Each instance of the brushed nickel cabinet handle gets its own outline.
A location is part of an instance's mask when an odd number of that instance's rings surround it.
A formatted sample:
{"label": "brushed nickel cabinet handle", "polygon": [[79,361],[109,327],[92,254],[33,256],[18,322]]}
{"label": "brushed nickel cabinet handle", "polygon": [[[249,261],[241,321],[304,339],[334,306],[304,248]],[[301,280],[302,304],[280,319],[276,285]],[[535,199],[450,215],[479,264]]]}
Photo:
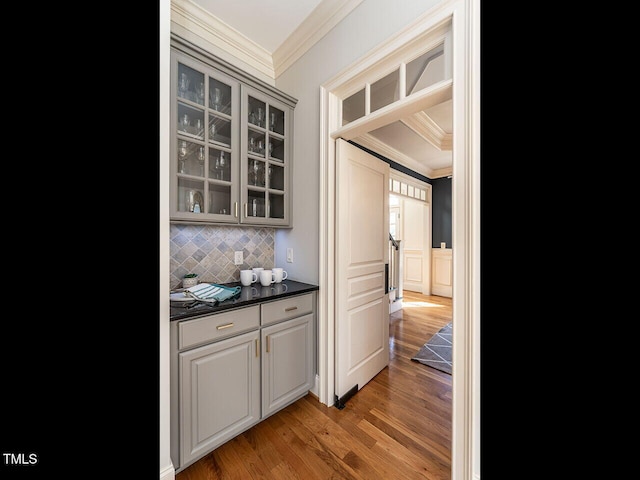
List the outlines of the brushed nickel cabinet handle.
{"label": "brushed nickel cabinet handle", "polygon": [[255,347],[256,357],[260,356],[259,355],[259,350],[258,339],[256,339],[255,342]]}
{"label": "brushed nickel cabinet handle", "polygon": [[244,206],[244,214],[245,220],[248,216],[248,203],[245,203]]}
{"label": "brushed nickel cabinet handle", "polygon": [[285,309],[285,312],[296,310],[299,307],[295,306],[293,307],[289,307]]}
{"label": "brushed nickel cabinet handle", "polygon": [[221,330],[232,327],[234,326],[234,322],[226,324],[217,326],[217,330]]}
{"label": "brushed nickel cabinet handle", "polygon": [[267,336],[266,339],[266,352],[269,353],[270,351],[270,336]]}
{"label": "brushed nickel cabinet handle", "polygon": [[239,217],[238,216],[238,203],[236,200],[235,205],[235,218]]}

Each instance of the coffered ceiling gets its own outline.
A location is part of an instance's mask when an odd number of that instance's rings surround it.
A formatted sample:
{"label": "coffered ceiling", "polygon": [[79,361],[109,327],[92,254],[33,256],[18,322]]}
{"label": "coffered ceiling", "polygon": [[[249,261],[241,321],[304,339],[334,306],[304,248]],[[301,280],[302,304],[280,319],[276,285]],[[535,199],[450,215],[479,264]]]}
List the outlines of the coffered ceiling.
{"label": "coffered ceiling", "polygon": [[[363,0],[173,0],[173,4],[188,8],[193,12],[202,12],[202,21],[226,25],[225,35],[234,37],[234,44],[240,44],[261,53],[265,65],[270,65],[265,71],[273,78],[298,58],[343,18],[351,12]],[[452,169],[452,101],[448,100],[430,108],[357,137],[352,141],[430,178],[436,178],[451,175]]]}

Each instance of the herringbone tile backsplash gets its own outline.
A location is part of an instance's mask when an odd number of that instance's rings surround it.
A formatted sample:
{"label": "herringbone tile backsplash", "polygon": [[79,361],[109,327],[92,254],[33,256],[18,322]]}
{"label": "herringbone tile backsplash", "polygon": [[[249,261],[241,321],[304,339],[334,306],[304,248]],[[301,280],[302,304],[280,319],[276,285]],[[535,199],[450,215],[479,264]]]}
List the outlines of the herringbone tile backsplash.
{"label": "herringbone tile backsplash", "polygon": [[[266,227],[230,227],[171,224],[170,231],[170,289],[181,288],[183,276],[189,273],[197,273],[200,282],[225,283],[239,281],[239,270],[257,267],[272,268],[274,263],[274,251],[275,229]],[[244,263],[240,265],[234,265],[234,251],[242,251]]]}

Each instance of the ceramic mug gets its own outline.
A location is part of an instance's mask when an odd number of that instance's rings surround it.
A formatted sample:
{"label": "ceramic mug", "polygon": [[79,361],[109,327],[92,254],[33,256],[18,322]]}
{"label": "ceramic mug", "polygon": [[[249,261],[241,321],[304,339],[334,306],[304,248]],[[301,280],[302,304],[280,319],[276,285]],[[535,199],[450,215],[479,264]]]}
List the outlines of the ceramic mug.
{"label": "ceramic mug", "polygon": [[262,267],[255,267],[251,270],[255,273],[256,273],[258,281],[260,278],[260,272],[264,270],[264,268]]}
{"label": "ceramic mug", "polygon": [[252,270],[248,269],[245,269],[240,271],[240,280],[242,285],[245,286],[249,286],[253,283],[254,283],[258,280],[258,276],[257,273]]}
{"label": "ceramic mug", "polygon": [[266,270],[262,269],[260,273],[260,282],[262,286],[268,286],[274,283],[275,282],[274,277],[272,270]]}
{"label": "ceramic mug", "polygon": [[277,267],[272,269],[274,276],[275,283],[280,283],[284,280],[286,280],[288,276],[287,272],[282,269],[284,268]]}

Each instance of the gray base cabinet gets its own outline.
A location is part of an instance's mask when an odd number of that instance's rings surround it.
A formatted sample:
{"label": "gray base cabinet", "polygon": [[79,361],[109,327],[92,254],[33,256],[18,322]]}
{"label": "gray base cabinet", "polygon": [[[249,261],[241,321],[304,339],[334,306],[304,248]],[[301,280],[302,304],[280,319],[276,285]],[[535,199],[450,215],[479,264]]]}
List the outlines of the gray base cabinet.
{"label": "gray base cabinet", "polygon": [[257,423],[305,395],[312,388],[315,369],[315,357],[316,291],[245,308],[173,322],[170,326],[171,368],[171,457],[177,472]]}
{"label": "gray base cabinet", "polygon": [[263,348],[262,369],[262,419],[277,411],[310,390],[312,386],[313,370],[312,358],[310,354],[313,350],[313,336],[312,331],[313,315],[306,315],[297,319],[287,321],[262,329],[261,335]]}
{"label": "gray base cabinet", "polygon": [[181,455],[183,463],[197,458],[256,423],[260,418],[260,359],[257,351],[258,331],[248,333],[180,354],[179,358],[180,368],[181,440],[182,450]]}

